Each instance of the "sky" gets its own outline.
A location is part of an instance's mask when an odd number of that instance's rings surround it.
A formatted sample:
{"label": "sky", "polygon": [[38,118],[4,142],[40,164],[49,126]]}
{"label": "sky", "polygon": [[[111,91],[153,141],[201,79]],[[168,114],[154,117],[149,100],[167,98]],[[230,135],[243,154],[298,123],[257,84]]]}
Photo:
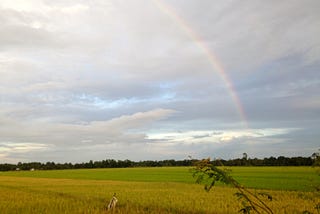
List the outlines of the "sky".
{"label": "sky", "polygon": [[247,153],[248,157],[309,156],[320,148],[320,0],[277,0],[263,1],[249,0],[245,1],[235,0],[136,0],[132,1],[118,0],[69,0],[0,0],[0,163],[34,162],[79,162],[108,159],[153,160],[199,158],[241,158],[243,153]]}

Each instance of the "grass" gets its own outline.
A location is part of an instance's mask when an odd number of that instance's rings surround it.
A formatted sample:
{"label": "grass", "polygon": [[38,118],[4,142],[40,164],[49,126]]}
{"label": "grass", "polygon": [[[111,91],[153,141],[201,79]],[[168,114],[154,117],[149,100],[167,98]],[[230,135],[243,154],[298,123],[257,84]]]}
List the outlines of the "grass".
{"label": "grass", "polygon": [[[66,213],[70,214],[77,213],[99,214],[110,213],[216,213],[237,213],[241,207],[235,195],[236,189],[223,186],[216,186],[209,192],[203,191],[203,186],[195,184],[188,167],[162,167],[160,168],[138,168],[104,169],[61,170],[43,171],[26,171],[0,172],[0,208],[1,214]],[[319,185],[320,181],[319,176],[314,168],[308,167],[231,167],[233,176],[241,183],[251,188],[264,189],[275,199],[267,204],[277,213],[301,213],[306,210],[317,214],[315,207],[320,201],[319,194],[312,192],[312,185]],[[115,192],[119,200],[115,210],[107,212],[104,208]]]}
{"label": "grass", "polygon": [[238,181],[242,184],[252,188],[264,189],[287,190],[312,191],[316,185],[320,185],[320,179],[319,175],[313,167],[232,167],[232,176]]}
{"label": "grass", "polygon": [[[178,182],[147,182],[94,180],[43,178],[21,177],[0,176],[0,207],[1,213],[5,214],[26,213],[24,214],[39,213],[66,213],[70,214],[77,213],[99,214],[108,213],[198,213],[236,213],[241,208],[234,195],[235,191],[233,188],[221,187],[215,187],[208,193],[204,191],[202,186],[194,184]],[[315,213],[314,204],[320,202],[319,198],[315,197],[314,193],[308,192],[286,191],[279,191],[271,190],[274,200],[269,203],[270,207],[278,213],[301,213],[305,210],[309,210]],[[107,212],[104,208],[114,193],[116,193],[119,201],[115,210]]]}
{"label": "grass", "polygon": [[[194,181],[188,167],[160,167],[158,168],[131,168],[99,169],[62,170],[42,171],[28,171],[0,172],[0,176],[28,177],[41,178],[50,178],[90,180],[102,180],[125,181],[154,182],[171,182],[194,183]],[[310,167],[229,167],[232,171],[231,175],[242,184],[248,187],[261,189],[284,190],[307,191],[312,191],[316,185],[319,185],[320,181],[319,177],[314,168]]]}
{"label": "grass", "polygon": [[66,170],[59,170],[37,171],[16,171],[0,173],[0,177],[2,175],[22,177],[54,178],[86,179],[93,180],[108,180],[125,181],[129,181],[164,182],[185,182],[190,183],[194,181],[187,167],[160,167],[158,168],[118,168],[96,169],[88,169]]}

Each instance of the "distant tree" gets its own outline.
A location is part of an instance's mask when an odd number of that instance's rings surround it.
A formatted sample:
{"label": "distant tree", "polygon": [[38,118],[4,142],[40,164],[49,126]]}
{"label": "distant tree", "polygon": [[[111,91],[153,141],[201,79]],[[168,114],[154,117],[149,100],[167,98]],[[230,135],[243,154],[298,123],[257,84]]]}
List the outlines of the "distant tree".
{"label": "distant tree", "polygon": [[264,158],[263,161],[263,165],[268,166],[276,166],[277,164],[277,159],[275,157],[271,156],[270,158]]}
{"label": "distant tree", "polygon": [[242,161],[242,165],[246,165],[245,166],[249,165],[248,158],[248,157],[247,153],[243,153]]}
{"label": "distant tree", "polygon": [[[320,152],[315,152],[315,154],[314,152],[311,156],[312,162],[313,160],[313,165],[316,166],[320,166]],[[318,150],[320,151],[320,149]]]}
{"label": "distant tree", "polygon": [[[89,162],[75,163],[76,164],[68,163],[61,164],[63,163],[45,162],[47,163],[33,162],[25,163],[19,162],[16,164],[12,164],[0,163],[0,171],[16,170],[14,169],[18,168],[21,170],[30,170],[31,168],[38,169],[46,170],[59,169],[71,169],[94,168],[114,168],[137,167],[151,167],[174,166],[192,166],[195,161],[194,159],[178,160],[171,159],[167,160],[148,160],[136,162],[128,160],[129,159],[123,160],[105,159],[107,160],[97,161],[90,160]],[[254,158],[252,159],[248,157],[247,153],[243,153],[243,157],[234,159],[227,160],[219,159],[213,160],[212,163],[216,166],[224,165],[225,166],[290,166],[320,166],[320,157],[319,152],[315,152],[309,157],[289,157],[279,156],[278,158],[272,157],[262,159]]]}
{"label": "distant tree", "polygon": [[248,159],[248,157],[247,153],[243,153],[243,159],[246,160]]}

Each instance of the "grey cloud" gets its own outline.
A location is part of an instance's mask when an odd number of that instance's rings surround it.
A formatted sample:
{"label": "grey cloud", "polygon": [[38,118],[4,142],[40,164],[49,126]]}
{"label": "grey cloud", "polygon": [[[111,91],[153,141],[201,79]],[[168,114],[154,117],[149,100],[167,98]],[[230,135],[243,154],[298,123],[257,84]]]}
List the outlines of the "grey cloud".
{"label": "grey cloud", "polygon": [[212,136],[210,134],[207,134],[203,135],[196,135],[192,137],[196,139],[206,138]]}
{"label": "grey cloud", "polygon": [[[32,122],[34,126],[29,126],[27,121],[16,121],[15,119],[11,119],[7,116],[2,116],[6,121],[5,125],[0,129],[1,137],[1,141],[8,141],[8,139],[20,141],[36,142],[44,142],[58,145],[65,144],[77,144],[85,141],[82,140],[91,140],[93,144],[102,144],[108,140],[123,142],[125,142],[125,136],[134,137],[140,137],[142,140],[144,135],[132,133],[125,133],[129,130],[138,130],[142,127],[146,126],[155,121],[167,118],[169,116],[175,112],[173,110],[165,109],[157,109],[147,112],[139,112],[132,115],[126,115],[106,121],[93,121],[89,123],[71,124],[48,123],[44,126],[43,122],[36,120]],[[47,139],[48,135],[52,136]],[[15,131],[19,129],[19,133]],[[7,121],[13,121],[10,123]]]}
{"label": "grey cloud", "polygon": [[[251,1],[244,2],[236,1],[225,1],[218,4],[212,2],[203,7],[202,4],[182,4],[179,0],[173,6],[179,13],[182,17],[186,19],[193,29],[200,34],[212,51],[217,54],[229,74],[240,76],[257,68],[262,65],[286,56],[299,55],[303,58],[305,64],[318,61],[319,55],[316,57],[319,44],[318,38],[320,33],[318,26],[319,15],[317,11],[319,7],[319,2],[315,1],[299,2],[301,1],[284,1],[280,2],[274,1],[263,2]],[[195,10],[199,6],[202,10]]]}
{"label": "grey cloud", "polygon": [[[231,144],[213,145],[207,143],[187,146],[182,143],[166,147],[167,140],[163,144],[146,139],[149,133],[160,132],[203,130],[221,130],[221,134],[228,130],[243,127],[239,106],[243,106],[250,128],[303,128],[299,133],[308,140],[306,151],[313,149],[317,143],[307,130],[313,130],[319,120],[319,27],[318,0],[298,1],[270,1],[264,2],[250,1],[246,2],[236,1],[191,1],[158,1],[158,5],[151,1],[92,1],[55,1],[29,1],[24,4],[17,4],[12,1],[0,3],[0,45],[0,97],[1,142],[31,142],[52,145],[47,151],[33,151],[32,155],[43,159],[62,159],[67,154],[72,162],[72,149],[77,147],[80,153],[89,159],[98,153],[101,158],[105,150],[112,157],[137,158],[186,157],[189,153],[200,156],[212,152],[236,156],[238,151],[251,148],[247,138],[233,140]],[[292,153],[300,151],[299,136],[291,133],[288,138],[272,139],[281,154],[293,142]],[[230,86],[226,85],[221,73],[213,67],[210,54],[216,57],[230,79]],[[261,139],[250,152],[262,155],[269,138]],[[29,159],[27,154],[16,154],[17,158]],[[239,98],[241,103],[235,103],[232,93]],[[194,139],[205,139],[205,135],[196,135]],[[135,151],[131,151],[138,142],[142,142]],[[4,158],[1,152],[0,162]]]}
{"label": "grey cloud", "polygon": [[[145,134],[138,130],[162,119],[169,117],[175,111],[167,109],[156,109],[148,112],[139,112],[132,115],[126,115],[106,121],[94,121],[89,123],[75,124],[65,124],[49,123],[44,126],[43,122],[33,121],[31,127],[25,122],[14,121],[11,124],[7,122],[5,127],[0,128],[1,138],[0,151],[8,160],[20,157],[23,155],[28,156],[34,153],[41,155],[39,149],[45,154],[53,155],[54,159],[61,154],[54,155],[56,150],[62,150],[62,153],[68,153],[75,149],[84,152],[98,147],[105,148],[105,152],[114,147],[123,149],[131,144],[146,144]],[[18,132],[12,130],[20,130]],[[23,149],[17,149],[18,147]]]}

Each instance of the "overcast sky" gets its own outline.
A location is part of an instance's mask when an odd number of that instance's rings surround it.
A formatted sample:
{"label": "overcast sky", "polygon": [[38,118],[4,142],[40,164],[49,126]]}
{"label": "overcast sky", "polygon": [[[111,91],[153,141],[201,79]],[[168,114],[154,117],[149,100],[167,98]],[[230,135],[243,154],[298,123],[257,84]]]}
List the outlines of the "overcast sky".
{"label": "overcast sky", "polygon": [[152,160],[198,158],[239,158],[245,152],[251,157],[290,156],[309,156],[320,148],[320,0],[282,0],[257,1],[223,0],[219,1],[203,0],[154,0],[113,1],[99,0],[86,1],[44,0],[0,0],[0,163],[9,163],[37,161],[74,162],[109,159]]}

